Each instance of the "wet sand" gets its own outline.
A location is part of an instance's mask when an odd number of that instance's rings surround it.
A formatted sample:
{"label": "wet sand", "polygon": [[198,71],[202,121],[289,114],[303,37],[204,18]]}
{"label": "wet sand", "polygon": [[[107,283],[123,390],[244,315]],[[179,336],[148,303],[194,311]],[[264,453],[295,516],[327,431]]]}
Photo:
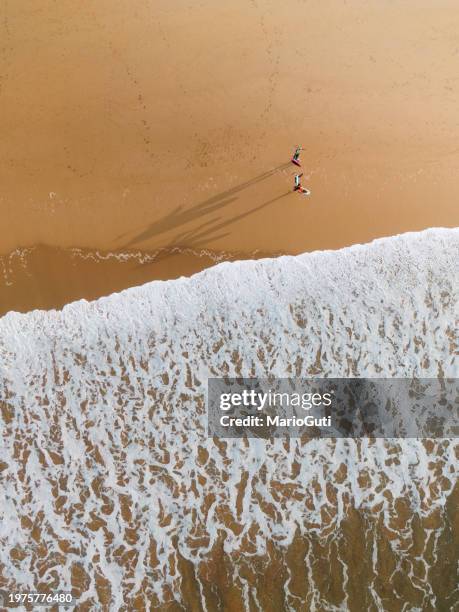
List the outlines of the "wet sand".
{"label": "wet sand", "polygon": [[[459,225],[458,123],[459,91],[459,46],[454,1],[371,4],[358,0],[339,5],[335,2],[294,2],[288,7],[273,1],[237,1],[226,7],[206,0],[198,4],[155,2],[114,3],[103,0],[81,4],[43,0],[32,8],[23,0],[3,4],[1,11],[0,94],[0,209],[3,231],[0,237],[0,253],[7,255],[19,247],[74,248],[117,254],[132,250],[174,252],[178,249],[208,250],[230,257],[249,257],[257,249],[268,255],[338,247],[426,227]],[[104,292],[105,265],[80,268],[81,292],[69,286],[58,300],[44,299],[43,304],[60,305],[63,300],[96,295],[93,288],[100,284]],[[292,192],[294,167],[287,162],[295,144],[303,144],[304,178],[313,195],[307,199]],[[183,258],[164,257],[153,278],[169,278],[201,268]],[[118,289],[148,280],[120,265]],[[24,310],[40,302],[19,283],[16,307]],[[53,296],[55,277],[44,274],[34,277],[40,294]],[[0,287],[0,300],[7,302],[12,290]]]}
{"label": "wet sand", "polygon": [[[10,311],[26,312],[36,309],[58,309],[70,302],[81,299],[94,300],[134,285],[140,285],[153,280],[167,280],[191,275],[217,263],[244,258],[248,254],[233,252],[214,252],[208,249],[179,248],[166,248],[149,251],[129,250],[114,253],[84,249],[68,249],[40,245],[27,249],[19,249],[6,256],[0,256],[0,316]],[[266,257],[266,253],[255,251],[249,254],[251,259]]]}

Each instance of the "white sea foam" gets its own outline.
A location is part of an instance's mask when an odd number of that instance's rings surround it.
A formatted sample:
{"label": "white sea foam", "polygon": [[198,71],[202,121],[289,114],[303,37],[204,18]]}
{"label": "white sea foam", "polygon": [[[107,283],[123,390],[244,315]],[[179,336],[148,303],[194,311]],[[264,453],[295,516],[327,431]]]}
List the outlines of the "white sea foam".
{"label": "white sea foam", "polygon": [[[421,515],[443,506],[454,483],[457,468],[452,441],[438,440],[427,446],[418,440],[336,440],[293,441],[229,440],[216,443],[206,438],[205,390],[208,376],[233,376],[412,377],[459,376],[458,358],[459,229],[437,229],[380,240],[334,252],[329,251],[266,260],[223,263],[190,278],[151,283],[89,303],[81,300],[58,312],[9,313],[0,320],[0,367],[2,386],[2,445],[0,450],[2,499],[7,500],[0,506],[0,562],[11,585],[33,588],[39,579],[69,591],[74,563],[80,563],[89,578],[82,600],[97,600],[96,576],[103,576],[111,587],[113,611],[136,592],[163,601],[178,591],[177,552],[197,565],[222,537],[225,552],[264,553],[268,539],[286,547],[296,532],[322,535],[326,526],[338,529],[347,507],[377,508],[389,530],[395,513],[393,501],[402,497]],[[42,566],[36,561],[40,544],[47,550]],[[234,580],[249,588],[235,568]],[[133,551],[130,564],[121,559],[126,552]],[[323,509],[327,508],[331,517],[325,526]],[[24,551],[12,561],[13,548]],[[319,594],[309,607],[321,606]],[[337,478],[338,469],[345,470],[346,478]],[[390,543],[396,547],[402,533]],[[439,473],[446,479],[440,487]]]}

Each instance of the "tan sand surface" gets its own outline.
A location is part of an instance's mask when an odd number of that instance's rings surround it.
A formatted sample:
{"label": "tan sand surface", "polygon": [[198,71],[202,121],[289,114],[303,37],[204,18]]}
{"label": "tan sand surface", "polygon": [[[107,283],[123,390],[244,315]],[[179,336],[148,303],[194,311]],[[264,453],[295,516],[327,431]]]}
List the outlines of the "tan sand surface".
{"label": "tan sand surface", "polygon": [[[144,0],[50,1],[5,0],[0,7],[0,210],[1,219],[0,254],[40,244],[46,253],[28,289],[21,285],[22,296],[37,289],[51,296],[55,277],[46,275],[47,248],[72,247],[118,253],[134,250],[178,253],[176,248],[250,257],[254,251],[296,253],[315,249],[334,248],[382,236],[434,226],[459,226],[459,14],[455,0],[371,2],[236,0],[232,2]],[[201,268],[202,257],[192,264],[183,258],[162,257],[161,267],[142,276],[120,272],[125,287],[152,278],[169,278]],[[292,192],[294,167],[287,162],[295,144],[303,144],[304,181],[313,192],[309,199]],[[100,286],[99,293],[110,290],[101,267],[91,266],[90,281],[87,267],[80,270],[81,298],[94,295],[90,286]],[[37,300],[25,298],[17,307],[33,307]]]}

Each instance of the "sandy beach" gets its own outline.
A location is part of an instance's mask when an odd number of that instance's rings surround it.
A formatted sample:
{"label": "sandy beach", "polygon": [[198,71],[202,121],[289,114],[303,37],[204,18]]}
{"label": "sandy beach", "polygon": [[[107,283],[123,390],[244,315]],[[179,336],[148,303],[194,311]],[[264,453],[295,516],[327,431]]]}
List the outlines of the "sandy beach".
{"label": "sandy beach", "polygon": [[[99,295],[153,279],[185,275],[220,260],[334,248],[412,230],[459,224],[459,187],[458,160],[459,46],[453,1],[379,4],[296,1],[287,6],[271,1],[232,2],[230,7],[206,1],[194,4],[97,1],[80,3],[41,1],[32,7],[21,0],[3,4],[1,16],[0,91],[0,213],[2,220],[0,252],[7,260],[14,250],[34,247],[32,260],[22,251],[30,281],[0,286],[3,310],[58,306],[67,300]],[[60,277],[46,272],[50,251],[71,248],[103,253],[115,262],[119,255],[162,252],[161,262],[143,268],[141,274],[121,268],[117,282],[107,282],[106,265],[80,266],[68,253],[59,261]],[[292,192],[294,168],[288,160],[296,143],[303,145],[303,180],[313,193],[308,199]],[[67,274],[64,262],[70,260],[78,280],[65,292]],[[51,284],[61,284],[59,299]]]}
{"label": "sandy beach", "polygon": [[[457,394],[431,398],[432,415],[418,401],[432,379],[458,381],[459,141],[459,13],[453,0],[405,2],[236,0],[232,2],[115,0],[51,1],[3,0],[0,7],[0,495],[0,607],[3,592],[72,592],[78,611],[179,611],[450,610],[458,608],[457,573],[458,512],[457,445],[451,435]],[[350,413],[380,419],[385,427],[379,437],[369,425],[365,437],[320,437],[308,429],[297,437],[217,437],[208,426],[216,411],[209,399],[209,378],[278,380],[347,379],[363,391],[349,396]],[[410,380],[409,396],[367,396],[366,379]],[[304,147],[301,158],[309,198],[293,191],[295,168],[289,160],[296,145]],[[340,397],[330,410],[344,422]],[[449,417],[443,423],[436,401]],[[407,420],[409,428],[392,429]]]}
{"label": "sandy beach", "polygon": [[[21,592],[72,592],[82,612],[221,610],[225,612],[299,610],[451,610],[457,608],[457,444],[438,433],[428,440],[423,429],[404,437],[350,438],[219,439],[208,432],[208,379],[213,378],[401,378],[417,382],[437,377],[457,380],[458,229],[459,223],[459,14],[454,0],[405,2],[236,0],[232,2],[100,1],[4,0],[0,7],[0,443],[0,589]],[[381,419],[389,425],[406,418],[417,425],[423,410],[390,400],[380,402]],[[304,147],[301,160],[309,198],[292,191],[295,169],[289,160],[296,145]],[[368,402],[360,397],[351,404],[365,413]]]}

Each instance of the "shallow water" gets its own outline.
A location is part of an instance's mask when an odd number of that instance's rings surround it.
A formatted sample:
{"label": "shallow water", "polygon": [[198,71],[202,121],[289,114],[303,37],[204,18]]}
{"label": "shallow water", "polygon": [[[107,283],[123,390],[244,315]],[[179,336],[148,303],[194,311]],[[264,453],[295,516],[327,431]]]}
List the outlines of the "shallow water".
{"label": "shallow water", "polygon": [[0,255],[0,317],[10,311],[25,312],[36,309],[58,309],[69,303],[80,299],[95,300],[105,295],[154,280],[166,280],[190,275],[220,262],[246,258],[259,258],[264,255],[258,252],[250,253],[216,252],[209,249],[196,249],[178,246],[151,251],[133,250],[107,251],[71,248],[66,249],[41,245],[36,247],[16,249],[7,255]]}
{"label": "shallow water", "polygon": [[75,589],[82,610],[451,610],[459,602],[456,589],[458,448],[455,440],[214,440],[206,438],[205,388],[207,376],[232,376],[413,377],[458,376],[458,294],[459,230],[431,230],[382,240],[336,252],[318,252],[295,257],[221,264],[189,279],[152,283],[89,303],[83,301],[66,306],[62,312],[11,313],[0,319],[1,415],[2,439],[0,475],[5,502],[0,509],[0,583],[3,587]]}

